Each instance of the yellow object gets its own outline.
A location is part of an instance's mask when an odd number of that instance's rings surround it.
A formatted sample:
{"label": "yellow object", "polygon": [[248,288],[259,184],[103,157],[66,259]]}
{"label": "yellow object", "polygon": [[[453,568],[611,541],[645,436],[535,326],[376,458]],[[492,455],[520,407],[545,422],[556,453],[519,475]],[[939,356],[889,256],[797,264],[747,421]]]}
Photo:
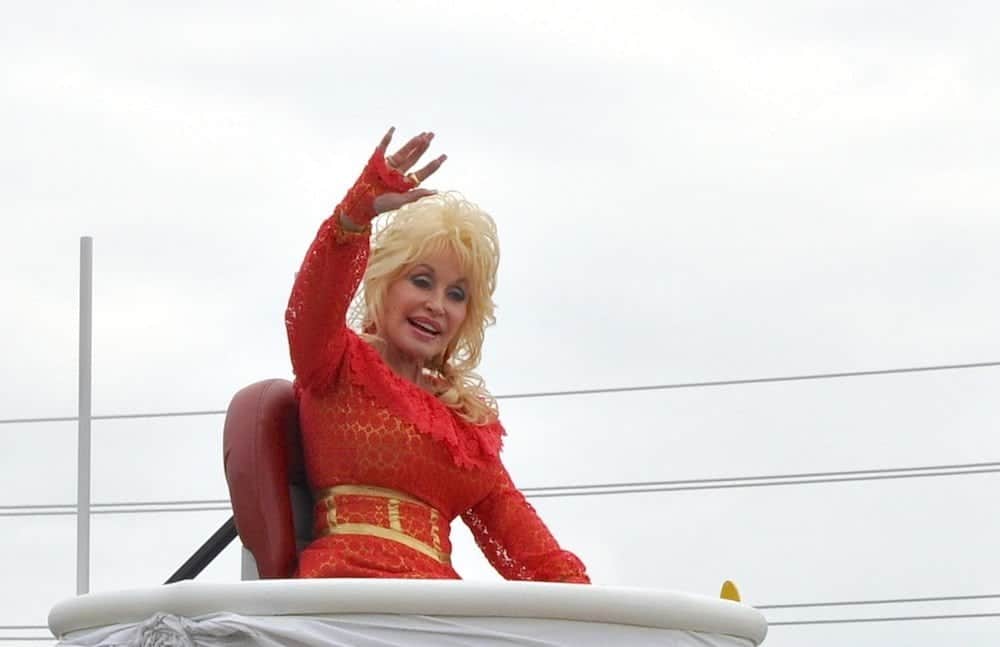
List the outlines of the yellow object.
{"label": "yellow object", "polygon": [[736,586],[732,581],[727,580],[723,584],[720,594],[720,598],[738,602],[742,601],[738,590]]}

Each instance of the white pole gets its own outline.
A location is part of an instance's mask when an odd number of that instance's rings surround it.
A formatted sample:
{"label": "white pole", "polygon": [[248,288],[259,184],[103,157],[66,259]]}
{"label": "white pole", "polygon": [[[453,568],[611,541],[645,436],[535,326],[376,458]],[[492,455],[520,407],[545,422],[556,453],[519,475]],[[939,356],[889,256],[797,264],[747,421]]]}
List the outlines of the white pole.
{"label": "white pole", "polygon": [[78,473],[77,526],[77,595],[86,594],[89,590],[90,538],[91,407],[92,303],[92,273],[93,239],[85,236],[80,238],[80,292],[78,410]]}

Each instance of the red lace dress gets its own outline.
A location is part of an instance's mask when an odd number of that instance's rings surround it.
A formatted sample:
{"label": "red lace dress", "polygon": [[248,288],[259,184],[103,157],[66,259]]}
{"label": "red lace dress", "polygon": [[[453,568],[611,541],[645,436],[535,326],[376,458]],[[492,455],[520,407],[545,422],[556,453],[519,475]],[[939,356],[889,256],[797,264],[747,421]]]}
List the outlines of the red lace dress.
{"label": "red lace dress", "polygon": [[575,555],[561,549],[539,517],[512,482],[499,457],[504,430],[499,422],[476,426],[461,419],[434,396],[392,372],[374,348],[346,326],[346,312],[365,269],[369,251],[369,230],[354,234],[341,228],[339,216],[344,212],[353,222],[371,222],[371,200],[381,192],[407,190],[407,180],[385,165],[381,152],[373,157],[355,187],[321,227],[296,278],[286,317],[298,398],[306,472],[316,498],[314,540],[299,556],[298,577],[350,577],[459,578],[450,563],[449,523],[461,515],[490,562],[507,579],[589,583],[584,566]]}

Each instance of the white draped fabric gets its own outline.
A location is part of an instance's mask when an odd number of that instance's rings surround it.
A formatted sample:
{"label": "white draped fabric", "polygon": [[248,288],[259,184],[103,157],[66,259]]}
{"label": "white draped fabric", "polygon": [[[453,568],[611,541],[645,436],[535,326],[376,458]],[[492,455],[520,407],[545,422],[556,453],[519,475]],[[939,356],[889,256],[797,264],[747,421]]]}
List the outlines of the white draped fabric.
{"label": "white draped fabric", "polygon": [[143,623],[113,626],[81,632],[58,644],[63,647],[231,647],[238,645],[254,645],[262,647],[419,647],[428,646],[509,647],[514,645],[532,647],[576,646],[581,647],[607,647],[611,645],[678,647],[753,647],[749,639],[678,630],[545,619],[390,615],[384,614],[361,614],[332,617],[288,616],[245,616],[229,613],[219,613],[196,618],[157,614]]}
{"label": "white draped fabric", "polygon": [[155,588],[87,594],[61,602],[50,611],[49,627],[65,647],[234,647],[239,645],[392,647],[399,646],[550,646],[563,645],[604,647],[656,645],[670,647],[753,647],[762,643],[768,627],[762,615],[751,607],[721,599],[668,591],[551,583],[331,579],[327,580],[263,580],[228,583],[183,582]]}

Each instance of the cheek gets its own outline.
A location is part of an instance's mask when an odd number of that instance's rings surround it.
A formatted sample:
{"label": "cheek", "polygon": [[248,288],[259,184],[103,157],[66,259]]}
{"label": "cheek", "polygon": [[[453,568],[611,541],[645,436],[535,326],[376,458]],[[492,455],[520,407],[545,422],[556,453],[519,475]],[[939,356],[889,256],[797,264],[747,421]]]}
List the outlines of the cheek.
{"label": "cheek", "polygon": [[466,302],[460,303],[452,303],[449,309],[449,314],[453,328],[456,329],[460,327],[467,317],[468,311],[468,306]]}
{"label": "cheek", "polygon": [[384,301],[384,311],[387,313],[397,314],[407,308],[409,303],[413,300],[410,289],[408,289],[408,283],[404,282],[397,282],[390,287],[385,296]]}

